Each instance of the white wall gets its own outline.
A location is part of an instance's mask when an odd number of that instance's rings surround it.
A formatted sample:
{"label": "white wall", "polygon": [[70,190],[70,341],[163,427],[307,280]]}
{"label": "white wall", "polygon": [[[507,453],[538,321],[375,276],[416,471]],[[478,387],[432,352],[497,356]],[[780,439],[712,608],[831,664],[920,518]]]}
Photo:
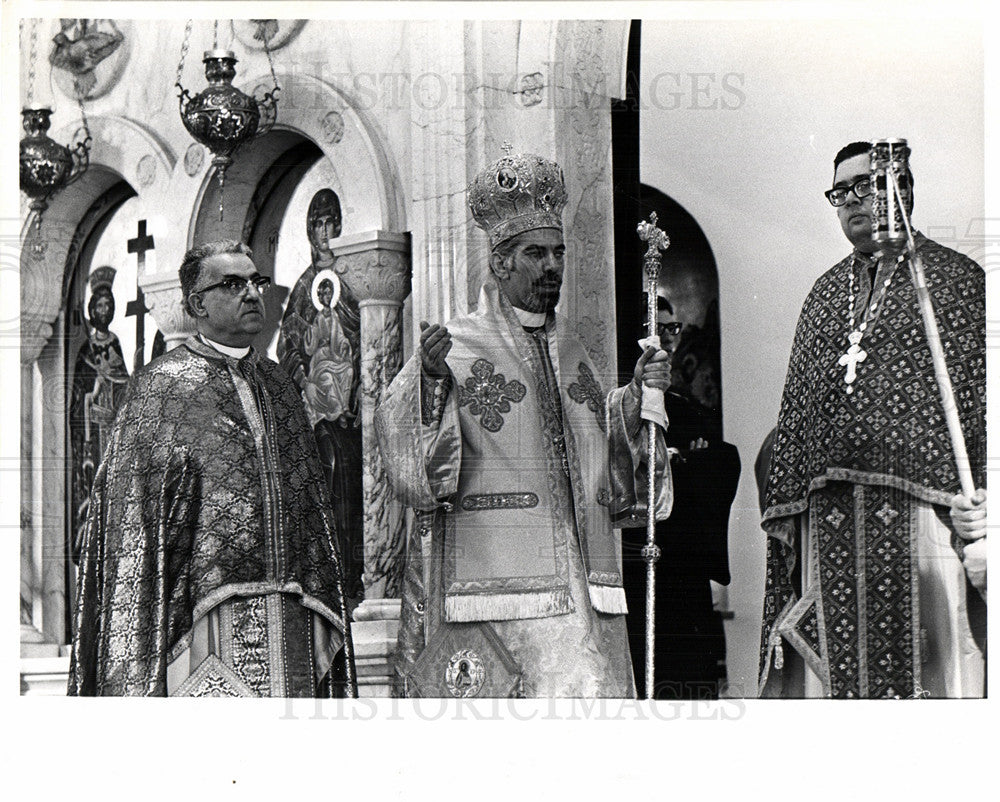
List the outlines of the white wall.
{"label": "white wall", "polygon": [[801,304],[815,279],[850,251],[835,214],[821,193],[831,184],[833,156],[843,143],[881,137],[905,137],[910,141],[915,184],[914,224],[927,234],[982,261],[983,197],[983,43],[979,25],[951,19],[916,20],[895,15],[889,24],[878,20],[751,20],[643,21],[642,32],[641,180],[672,196],[696,217],[713,248],[719,267],[725,435],[740,449],[743,471],[730,525],[731,584],[728,601],[737,614],[727,631],[730,680],[736,693],[754,695],[763,582],[764,534],[760,528],[753,463],[762,440],[776,420],[793,332]]}

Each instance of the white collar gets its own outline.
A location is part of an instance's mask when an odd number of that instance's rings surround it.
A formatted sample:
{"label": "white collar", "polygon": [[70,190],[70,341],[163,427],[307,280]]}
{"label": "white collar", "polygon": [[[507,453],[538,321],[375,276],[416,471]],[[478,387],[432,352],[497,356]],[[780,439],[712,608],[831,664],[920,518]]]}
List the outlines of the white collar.
{"label": "white collar", "polygon": [[236,359],[241,359],[247,355],[251,349],[250,346],[240,348],[228,346],[216,342],[199,333],[199,338],[205,343],[221,353]]}
{"label": "white collar", "polygon": [[545,325],[548,316],[548,312],[531,312],[512,306],[514,312],[522,326],[522,327],[535,328],[541,327]]}

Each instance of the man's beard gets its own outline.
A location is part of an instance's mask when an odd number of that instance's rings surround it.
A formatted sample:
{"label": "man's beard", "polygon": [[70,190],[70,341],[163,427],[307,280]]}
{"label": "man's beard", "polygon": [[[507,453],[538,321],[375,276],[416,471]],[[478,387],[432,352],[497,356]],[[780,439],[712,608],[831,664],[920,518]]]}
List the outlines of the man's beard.
{"label": "man's beard", "polygon": [[549,312],[553,312],[558,303],[561,292],[561,282],[544,279],[536,283],[534,287],[534,296],[538,309],[528,311]]}

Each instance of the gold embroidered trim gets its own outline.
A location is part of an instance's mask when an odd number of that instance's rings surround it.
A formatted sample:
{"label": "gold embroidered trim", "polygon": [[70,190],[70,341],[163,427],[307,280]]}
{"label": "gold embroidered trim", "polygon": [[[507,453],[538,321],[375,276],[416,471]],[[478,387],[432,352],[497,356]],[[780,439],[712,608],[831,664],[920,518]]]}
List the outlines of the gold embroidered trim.
{"label": "gold embroidered trim", "polygon": [[536,507],[539,502],[538,496],[532,492],[525,492],[521,493],[503,493],[468,495],[463,498],[461,504],[462,509],[466,511],[475,511],[505,509],[526,509]]}

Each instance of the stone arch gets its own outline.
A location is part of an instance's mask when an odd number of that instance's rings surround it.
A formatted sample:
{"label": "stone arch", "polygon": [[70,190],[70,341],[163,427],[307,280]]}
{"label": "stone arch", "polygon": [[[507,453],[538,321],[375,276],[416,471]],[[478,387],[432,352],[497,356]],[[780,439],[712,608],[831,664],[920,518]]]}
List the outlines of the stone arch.
{"label": "stone arch", "polygon": [[[111,187],[120,182],[126,182],[140,198],[152,207],[166,186],[176,160],[174,154],[144,126],[121,116],[96,116],[88,119],[93,140],[90,155],[90,167],[82,177],[54,197],[43,216],[44,253],[37,250],[32,226],[36,214],[30,211],[23,221],[21,267],[22,362],[31,363],[52,335],[52,325],[60,312],[61,294],[52,291],[52,287],[62,287],[65,281],[64,270],[73,235],[86,213]],[[58,142],[71,142],[81,125],[76,122],[57,131],[51,137]]]}
{"label": "stone arch", "polygon": [[[138,196],[146,208],[156,208],[176,161],[171,151],[143,126],[120,116],[96,116],[88,120],[93,140],[88,171],[54,197],[43,215],[40,238],[35,226],[36,214],[30,211],[22,221],[20,268],[21,288],[21,386],[22,558],[21,596],[22,624],[36,627],[49,642],[66,643],[69,635],[68,612],[70,608],[73,582],[65,551],[67,439],[65,435],[67,399],[66,335],[60,322],[79,253],[91,237],[98,236],[110,214],[128,197]],[[76,141],[79,122],[53,132],[55,142]]]}
{"label": "stone arch", "polygon": [[664,259],[670,269],[660,270],[659,292],[670,300],[675,318],[684,326],[674,352],[674,389],[693,398],[705,407],[705,416],[717,425],[721,439],[722,422],[721,331],[719,309],[719,287],[718,266],[710,243],[697,219],[672,197],[651,185],[640,184],[640,202],[643,210],[655,210],[669,230],[672,242]]}
{"label": "stone arch", "polygon": [[[407,230],[405,196],[397,164],[390,154],[387,137],[363,97],[312,76],[286,72],[279,78],[286,107],[280,112],[276,128],[290,128],[313,140],[329,158],[344,162],[342,175],[346,182],[377,188],[381,217],[377,230],[401,233]],[[339,114],[343,122],[342,135],[337,135],[340,127],[336,117],[331,117],[332,112]],[[353,157],[343,158],[345,150]],[[253,85],[265,80],[262,75]]]}
{"label": "stone arch", "polygon": [[[171,191],[171,207],[191,209],[186,228],[157,241],[158,252],[171,264],[178,263],[184,251],[198,240],[242,237],[247,214],[261,181],[283,155],[310,141],[335,166],[344,186],[351,186],[353,196],[372,199],[372,208],[377,210],[364,229],[400,233],[407,231],[405,194],[396,162],[390,155],[387,138],[362,97],[313,76],[277,70],[281,92],[277,120],[272,130],[242,147],[225,175],[225,216],[220,225],[218,213],[218,184],[209,153],[192,140],[188,153],[199,150],[196,169],[188,171],[187,157],[184,170],[176,170]],[[174,271],[146,277],[142,282],[150,309],[169,346],[187,335],[191,325],[180,310],[179,281]],[[270,74],[260,73],[238,82],[243,91],[269,90],[272,86]]]}
{"label": "stone arch", "polygon": [[[244,146],[227,172],[226,207],[233,209],[233,215],[218,232],[221,236],[238,236],[245,210],[261,177],[277,156],[303,139],[312,141],[336,167],[344,185],[356,188],[358,196],[377,199],[378,214],[371,229],[401,233],[406,230],[405,196],[397,167],[389,152],[386,136],[367,109],[362,98],[313,76],[279,71],[278,80],[281,90],[277,121],[270,132]],[[189,222],[187,240],[189,246],[206,231],[206,211],[217,202],[215,170],[205,169],[193,200],[192,216]],[[270,76],[263,73],[241,82],[245,91],[254,87],[271,88]]]}

